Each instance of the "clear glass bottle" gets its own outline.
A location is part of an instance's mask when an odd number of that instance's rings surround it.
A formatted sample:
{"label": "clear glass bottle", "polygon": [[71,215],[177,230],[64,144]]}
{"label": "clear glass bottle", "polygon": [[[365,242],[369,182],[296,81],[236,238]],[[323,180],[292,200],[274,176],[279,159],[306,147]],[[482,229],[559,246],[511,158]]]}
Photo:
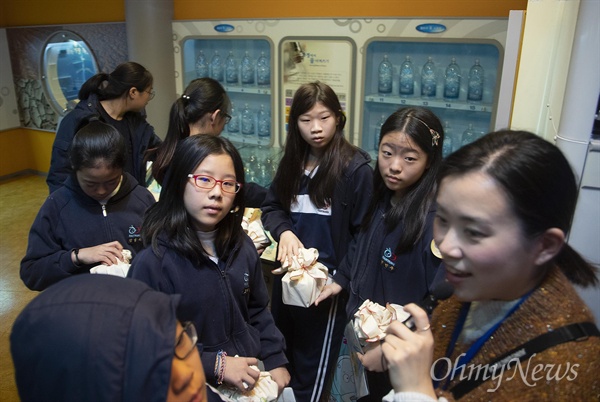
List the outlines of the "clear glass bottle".
{"label": "clear glass bottle", "polygon": [[378,122],[376,123],[374,131],[374,150],[378,152],[379,143],[380,141],[381,129],[386,120],[386,115],[382,114]]}
{"label": "clear glass bottle", "polygon": [[270,86],[270,62],[264,51],[263,51],[257,61],[257,84],[263,86]]}
{"label": "clear glass bottle", "polygon": [[424,65],[421,72],[421,96],[426,97],[435,97],[437,88],[437,79],[436,75],[435,66],[432,57],[428,57],[428,61]]}
{"label": "clear glass bottle", "polygon": [[224,78],[224,73],[222,60],[218,50],[215,50],[210,63],[210,77],[222,83]]}
{"label": "clear glass bottle", "polygon": [[246,103],[242,112],[241,121],[241,130],[243,135],[253,135],[255,131],[255,115],[250,109],[248,104]]}
{"label": "clear glass bottle", "polygon": [[387,53],[385,54],[382,61],[380,62],[378,70],[378,92],[382,94],[387,94],[392,92],[393,67],[391,62],[389,61]]}
{"label": "clear glass bottle", "polygon": [[481,101],[483,97],[484,74],[484,70],[480,63],[479,59],[476,59],[474,64],[471,68],[469,73],[468,84],[468,92],[467,97],[468,101]]}
{"label": "clear glass bottle", "polygon": [[239,114],[233,102],[231,104],[231,112],[230,110],[231,119],[227,125],[227,129],[228,133],[230,133],[234,134],[239,133],[240,129],[240,121]]}
{"label": "clear glass bottle", "polygon": [[399,92],[400,96],[408,96],[414,94],[414,68],[410,58],[411,57],[407,55],[404,62],[401,64],[400,71],[399,88]]}
{"label": "clear glass bottle", "polygon": [[467,145],[468,144],[476,140],[477,137],[473,127],[473,124],[469,124],[467,129],[462,133],[461,142],[461,146]]}
{"label": "clear glass bottle", "polygon": [[444,135],[442,153],[444,158],[446,157],[453,152],[454,141],[453,136],[453,131],[448,121],[444,121]]}
{"label": "clear glass bottle", "polygon": [[197,78],[208,77],[209,75],[209,66],[208,61],[202,50],[200,50],[198,56],[196,60],[195,66],[196,74]]}
{"label": "clear glass bottle", "polygon": [[266,109],[264,105],[261,105],[257,115],[257,132],[259,137],[270,137],[270,128],[271,124],[270,113]]}
{"label": "clear glass bottle", "polygon": [[241,62],[241,83],[244,85],[250,85],[254,84],[255,80],[254,74],[255,72],[254,64],[253,60],[248,51],[246,51],[244,56]]}
{"label": "clear glass bottle", "polygon": [[225,80],[227,84],[238,84],[238,66],[237,61],[232,51],[230,51],[225,63]]}
{"label": "clear glass bottle", "polygon": [[456,62],[456,59],[453,57],[450,64],[447,67],[445,71],[444,96],[444,98],[452,100],[459,98],[460,91],[461,73],[460,68]]}

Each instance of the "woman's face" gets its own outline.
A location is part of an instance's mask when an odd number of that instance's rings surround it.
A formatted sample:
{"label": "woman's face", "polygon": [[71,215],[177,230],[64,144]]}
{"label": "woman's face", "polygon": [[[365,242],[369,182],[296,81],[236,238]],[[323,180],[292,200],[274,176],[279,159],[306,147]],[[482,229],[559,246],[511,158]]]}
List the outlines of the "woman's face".
{"label": "woman's face", "polygon": [[76,171],[76,176],[80,186],[86,195],[98,201],[101,201],[107,198],[117,187],[120,183],[123,171],[122,168],[117,168],[109,166],[103,159],[98,159],[91,168],[84,167]]}
{"label": "woman's face", "polygon": [[310,146],[312,154],[318,157],[323,153],[327,146],[333,140],[337,128],[338,120],[334,112],[318,101],[309,111],[299,116],[297,124],[302,138]]}
{"label": "woman's face", "polygon": [[[167,397],[167,402],[202,402],[207,401],[206,380],[198,349],[195,345],[192,351],[186,358],[182,360],[175,356],[173,357],[169,387]],[[177,350],[181,350],[181,355],[184,355],[192,346],[192,340],[185,334],[183,334],[180,343],[175,346]],[[176,341],[183,332],[182,325],[178,322],[176,332]]]}
{"label": "woman's face", "polygon": [[396,198],[401,198],[411,186],[417,182],[422,177],[428,166],[428,158],[426,153],[416,144],[410,140],[410,137],[401,131],[393,131],[384,135],[380,142],[378,156],[378,163],[379,171],[387,188],[395,192]]}
{"label": "woman's face", "polygon": [[154,97],[155,93],[152,86],[140,91],[133,87],[130,91],[131,102],[129,104],[129,111],[139,112],[143,110],[147,105]]}
{"label": "woman's face", "polygon": [[459,176],[450,176],[443,179],[440,185],[437,200],[437,213],[434,223],[434,239],[442,255],[446,268],[446,278],[455,288],[454,294],[462,301],[499,300],[513,300],[519,298],[537,285],[543,274],[543,269],[535,264],[540,245],[538,240],[525,237],[503,189],[488,175],[478,172],[474,172]]}
{"label": "woman's face", "polygon": [[[236,194],[223,191],[223,183],[217,183],[212,189],[200,188],[197,187],[193,178],[189,178],[184,191],[184,204],[186,209],[194,224],[195,229],[205,232],[209,232],[215,229],[216,225],[229,213],[232,208]],[[231,157],[227,154],[214,154],[206,157],[195,170],[192,174],[206,176],[218,180],[236,181],[234,165]]]}

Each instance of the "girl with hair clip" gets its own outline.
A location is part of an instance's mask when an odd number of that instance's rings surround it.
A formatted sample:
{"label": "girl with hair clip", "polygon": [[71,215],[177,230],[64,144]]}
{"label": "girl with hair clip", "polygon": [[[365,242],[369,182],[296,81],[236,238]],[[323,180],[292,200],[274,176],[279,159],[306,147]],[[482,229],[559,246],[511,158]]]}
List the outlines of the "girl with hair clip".
{"label": "girl with hair clip", "polygon": [[105,73],[100,73],[93,76],[84,83],[79,92],[78,97],[80,101],[75,108],[66,115],[59,125],[53,145],[50,169],[46,180],[51,193],[62,186],[64,182],[72,171],[68,155],[75,133],[80,125],[81,121],[93,115],[100,115],[103,121],[116,128],[125,140],[126,152],[124,171],[131,174],[141,185],[145,185],[146,167],[144,158],[147,150],[157,147],[161,141],[155,133],[153,128],[146,120],[143,110],[148,103],[155,95],[152,89],[153,79],[151,73],[138,63],[132,62],[126,62],[117,66],[115,70],[109,74]]}
{"label": "girl with hair clip", "polygon": [[128,249],[134,258],[136,252],[143,248],[139,232],[146,209],[155,202],[150,192],[138,184],[134,177],[124,171],[126,148],[124,139],[115,128],[92,117],[88,124],[86,119],[74,137],[69,152],[72,170],[64,185],[50,195],[42,206],[30,230],[26,255],[21,262],[20,275],[27,287],[33,290],[42,290],[54,283],[69,276],[89,272],[94,265],[102,264],[111,265],[123,260],[122,250]]}
{"label": "girl with hair clip", "polygon": [[[300,248],[316,248],[319,253],[319,261],[333,274],[344,256],[367,210],[372,188],[372,171],[368,154],[350,144],[344,137],[345,116],[337,96],[329,86],[318,81],[300,86],[294,95],[290,111],[287,137],[284,154],[262,209],[262,222],[278,242],[278,261],[283,262],[297,255]],[[343,294],[318,306],[298,307],[283,304],[281,277],[275,277],[272,296],[272,310],[277,324],[285,336],[292,375],[291,385],[297,401],[319,401],[329,381],[329,376],[336,362],[346,322],[344,308],[347,296]]]}
{"label": "girl with hair clip", "polygon": [[[436,187],[436,178],[442,159],[443,128],[436,115],[424,107],[411,107],[398,110],[389,116],[382,127],[374,179],[373,196],[356,243],[340,266],[333,278],[334,282],[324,288],[316,303],[320,303],[345,289],[349,292],[349,300],[346,307],[347,317],[351,319],[367,299],[382,306],[391,303],[402,305],[423,300],[429,294],[441,263],[433,242],[433,221],[435,214],[434,198]],[[373,342],[363,355],[358,356],[366,369],[369,392],[361,401],[379,401],[392,388],[387,374],[383,373],[381,348],[378,342]]]}
{"label": "girl with hair clip", "polygon": [[280,393],[290,379],[285,367],[284,340],[268,308],[269,298],[258,255],[251,240],[243,231],[241,225],[244,201],[244,173],[241,157],[231,142],[224,138],[199,134],[179,141],[163,182],[160,199],[146,214],[142,233],[145,249],[139,253],[131,267],[128,276],[143,281],[155,289],[170,294],[181,294],[180,319],[193,322],[198,331],[199,340],[203,345],[202,361],[207,379],[213,385],[224,383],[244,391],[254,386],[260,374],[253,367],[260,359],[278,385]]}
{"label": "girl with hair clip", "polygon": [[[176,100],[171,107],[168,130],[164,141],[158,148],[152,149],[148,152],[147,159],[152,161],[152,175],[158,186],[149,183],[149,187],[157,199],[167,169],[172,160],[178,142],[190,136],[204,134],[219,136],[231,118],[229,114],[231,103],[226,91],[219,82],[211,78],[205,77],[192,80],[185,89],[183,95]],[[264,199],[267,190],[254,183],[247,183],[244,189],[246,193],[246,205],[252,207],[259,207]]]}
{"label": "girl with hair clip", "polygon": [[412,332],[400,323],[390,325],[383,349],[394,390],[385,400],[404,401],[492,400],[503,401],[525,400],[589,401],[598,399],[600,387],[600,333],[594,324],[592,312],[579,297],[573,285],[585,286],[598,285],[596,270],[565,242],[573,217],[577,200],[577,183],[568,161],[557,147],[544,139],[529,132],[505,130],[488,134],[448,156],[440,170],[434,236],[445,264],[446,278],[454,289],[454,295],[435,309],[430,324],[426,313],[414,304],[404,308],[412,315],[418,331]]}

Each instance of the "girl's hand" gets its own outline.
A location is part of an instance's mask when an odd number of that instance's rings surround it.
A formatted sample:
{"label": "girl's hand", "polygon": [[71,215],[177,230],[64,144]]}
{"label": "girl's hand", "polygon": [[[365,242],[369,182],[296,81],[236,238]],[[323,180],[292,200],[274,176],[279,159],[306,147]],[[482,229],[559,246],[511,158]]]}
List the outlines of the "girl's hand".
{"label": "girl's hand", "polygon": [[[107,265],[119,264],[117,259],[121,260],[123,258],[122,253],[123,247],[117,240],[112,242],[103,244],[92,247],[84,248],[79,249],[78,257],[79,261],[79,264],[86,265],[88,264],[99,263]],[[72,261],[77,265],[77,261],[73,251],[71,257]]]}
{"label": "girl's hand", "polygon": [[340,285],[335,282],[325,286],[317,298],[314,303],[316,307],[321,301],[322,301],[328,298],[328,297],[332,297],[336,295],[341,292],[342,288]]}
{"label": "girl's hand", "polygon": [[298,238],[292,231],[289,230],[282,233],[279,240],[278,247],[278,261],[282,263],[287,260],[290,264],[292,256],[298,256],[300,248],[304,248],[303,244]]}
{"label": "girl's hand", "polygon": [[360,361],[367,370],[375,372],[383,372],[387,369],[383,355],[382,348],[382,342],[378,342],[369,345],[366,349],[364,354],[357,353],[357,356]]}
{"label": "girl's hand", "polygon": [[277,383],[278,387],[278,396],[282,393],[284,388],[288,385],[291,378],[290,374],[286,368],[282,366],[269,371],[273,380]]}
{"label": "girl's hand", "polygon": [[224,382],[230,385],[237,387],[240,391],[244,392],[252,389],[258,380],[260,375],[260,371],[252,367],[257,365],[259,361],[255,358],[243,357],[236,357],[226,356],[225,361]]}
{"label": "girl's hand", "polygon": [[403,308],[412,315],[417,330],[413,332],[401,322],[395,321],[388,327],[385,341],[382,345],[382,349],[388,368],[391,382],[395,392],[417,392],[425,394],[437,400],[434,390],[430,374],[433,352],[433,336],[430,329],[430,324],[426,312],[414,304],[409,304]]}

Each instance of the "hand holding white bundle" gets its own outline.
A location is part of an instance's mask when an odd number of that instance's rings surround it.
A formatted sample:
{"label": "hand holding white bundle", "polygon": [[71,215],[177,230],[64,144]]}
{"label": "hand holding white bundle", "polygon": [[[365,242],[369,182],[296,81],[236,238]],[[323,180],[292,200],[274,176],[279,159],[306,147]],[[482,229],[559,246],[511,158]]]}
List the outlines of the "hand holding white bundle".
{"label": "hand holding white bundle", "polygon": [[132,256],[131,251],[123,248],[122,252],[123,260],[119,259],[117,264],[109,265],[101,264],[94,267],[90,269],[90,273],[95,274],[105,274],[117,276],[125,278],[127,274],[130,267],[130,263]]}
{"label": "hand holding white bundle", "polygon": [[[267,371],[261,371],[259,378],[252,389],[243,392],[236,387],[231,387],[226,385],[222,385],[217,388],[218,392],[231,400],[234,400],[240,402],[268,402],[276,400],[278,397],[278,384],[272,379],[271,374]],[[256,366],[249,366],[257,371],[260,369]]]}
{"label": "hand holding white bundle", "polygon": [[380,341],[386,336],[386,331],[388,327],[393,321],[397,320],[402,322],[409,318],[410,314],[404,311],[403,306],[396,304],[387,303],[385,307],[366,299],[354,315],[354,323],[353,321],[354,330],[359,340],[364,341],[368,343],[372,343]]}
{"label": "hand holding white bundle", "polygon": [[298,255],[292,257],[290,263],[288,260],[284,261],[281,268],[271,271],[275,274],[286,273],[282,279],[282,300],[284,304],[308,308],[317,298],[327,282],[328,276],[328,268],[318,261],[318,251],[314,248],[305,249],[300,247]]}

